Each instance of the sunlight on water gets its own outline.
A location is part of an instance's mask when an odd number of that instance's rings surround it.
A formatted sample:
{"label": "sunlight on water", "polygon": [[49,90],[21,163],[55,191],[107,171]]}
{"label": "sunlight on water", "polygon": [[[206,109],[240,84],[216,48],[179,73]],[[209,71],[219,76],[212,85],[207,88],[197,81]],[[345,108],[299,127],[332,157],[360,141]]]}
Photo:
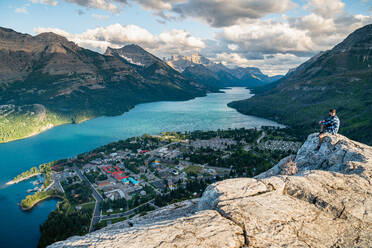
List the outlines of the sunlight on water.
{"label": "sunlight on water", "polygon": [[[245,127],[250,128],[259,127],[265,125],[278,125],[277,123],[264,119],[240,114],[235,110],[227,107],[227,103],[251,97],[250,91],[239,87],[226,90],[226,94],[218,93],[213,93],[206,96],[187,101],[173,102],[157,102],[138,105],[128,113],[114,117],[101,117],[76,125],[65,125],[56,127],[41,134],[30,138],[0,145],[0,166],[2,170],[0,176],[0,218],[3,223],[0,228],[0,241],[1,247],[36,247],[39,236],[39,225],[46,219],[49,212],[55,208],[56,200],[49,200],[39,205],[31,212],[21,212],[17,204],[26,194],[26,190],[32,187],[28,181],[8,187],[3,187],[4,183],[21,172],[41,163],[55,160],[61,158],[70,157],[116,140],[123,139],[133,136],[141,135],[145,133],[154,134],[164,131],[210,130]],[[22,238],[18,238],[21,233]]]}

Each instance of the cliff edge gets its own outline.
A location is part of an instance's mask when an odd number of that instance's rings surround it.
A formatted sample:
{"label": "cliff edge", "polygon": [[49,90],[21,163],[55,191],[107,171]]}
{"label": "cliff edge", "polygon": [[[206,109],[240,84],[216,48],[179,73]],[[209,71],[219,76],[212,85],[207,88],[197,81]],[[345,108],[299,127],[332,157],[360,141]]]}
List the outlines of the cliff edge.
{"label": "cliff edge", "polygon": [[186,207],[171,207],[155,211],[148,216],[139,218],[129,225],[118,223],[82,237],[76,236],[49,246],[54,248],[67,247],[206,247],[327,247],[372,247],[372,188],[371,181],[372,159],[372,147],[348,139],[342,135],[326,136],[320,150],[316,152],[317,134],[311,134],[296,155],[285,158],[271,169],[253,178],[241,178],[225,180],[209,186],[197,204],[186,204]]}

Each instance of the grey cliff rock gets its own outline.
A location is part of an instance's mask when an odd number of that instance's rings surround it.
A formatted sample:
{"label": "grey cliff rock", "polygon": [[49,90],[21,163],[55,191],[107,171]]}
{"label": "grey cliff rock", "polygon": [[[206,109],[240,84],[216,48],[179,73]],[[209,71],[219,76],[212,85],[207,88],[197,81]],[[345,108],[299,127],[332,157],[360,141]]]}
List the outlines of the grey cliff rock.
{"label": "grey cliff rock", "polygon": [[241,178],[225,180],[209,186],[204,193],[197,205],[197,212],[188,207],[183,216],[172,217],[170,212],[165,213],[169,218],[154,222],[143,222],[130,228],[106,228],[82,237],[73,237],[49,246],[54,248],[61,247],[122,247],[123,243],[127,247],[320,247],[372,247],[372,188],[371,183],[372,147],[350,140],[341,135],[326,136],[320,151],[314,151],[317,144],[317,134],[311,134],[296,155],[285,158],[270,170],[259,175],[255,178]]}

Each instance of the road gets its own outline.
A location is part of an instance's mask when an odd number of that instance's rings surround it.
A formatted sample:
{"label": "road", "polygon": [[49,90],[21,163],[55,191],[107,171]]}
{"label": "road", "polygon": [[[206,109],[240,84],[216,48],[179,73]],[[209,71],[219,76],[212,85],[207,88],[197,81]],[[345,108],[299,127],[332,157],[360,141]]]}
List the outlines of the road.
{"label": "road", "polygon": [[65,192],[59,180],[58,181],[56,184],[57,191],[58,190],[62,192],[62,193],[66,193]]}
{"label": "road", "polygon": [[51,187],[53,184],[55,188],[55,189],[63,193],[65,193],[65,192],[60,182],[60,180],[57,176],[56,178],[56,174],[54,173],[51,174],[51,179],[53,182],[45,189],[44,189],[45,191]]}
{"label": "road", "polygon": [[266,135],[265,130],[264,132],[263,130],[261,136],[257,139],[257,143],[258,145],[261,141]]}
{"label": "road", "polygon": [[45,191],[46,191],[52,187],[55,183],[55,181],[54,181],[48,185],[44,190]]}
{"label": "road", "polygon": [[[155,192],[161,195],[163,195],[163,193],[161,192],[155,187],[150,183],[146,182],[144,182],[146,186],[148,186],[152,188],[152,190],[153,188]],[[160,179],[156,177],[158,180],[162,180]],[[157,180],[153,180],[151,181],[155,181]]]}
{"label": "road", "polygon": [[91,183],[86,177],[80,170],[80,169],[75,166],[74,165],[74,169],[77,174],[80,178],[81,180],[86,181],[91,188],[92,189],[93,197],[94,197],[96,202],[95,205],[91,222],[90,226],[89,231],[90,232],[94,230],[94,226],[100,221],[101,209],[101,203],[103,200],[102,196],[99,193],[94,187]]}
{"label": "road", "polygon": [[101,217],[101,220],[105,220],[114,219],[122,217],[127,217],[133,214],[135,214],[135,210],[147,204],[153,204],[155,200],[156,199],[153,199],[140,205],[132,209],[122,213],[115,214],[104,216]]}
{"label": "road", "polygon": [[220,167],[210,166],[205,164],[204,166],[203,164],[204,168],[213,169],[217,171],[218,170],[222,171],[223,170],[227,172],[231,171],[230,170],[229,168]]}
{"label": "road", "polygon": [[168,144],[163,146],[159,147],[158,148],[148,152],[147,154],[150,155],[155,155],[155,153],[158,153],[160,149],[168,147],[174,144],[180,143],[178,142],[172,142]]}

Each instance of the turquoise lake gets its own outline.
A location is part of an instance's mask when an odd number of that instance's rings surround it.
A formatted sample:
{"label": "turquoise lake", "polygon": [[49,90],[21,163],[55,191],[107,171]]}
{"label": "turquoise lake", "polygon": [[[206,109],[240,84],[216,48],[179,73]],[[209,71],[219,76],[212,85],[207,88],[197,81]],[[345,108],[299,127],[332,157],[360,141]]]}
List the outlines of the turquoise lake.
{"label": "turquoise lake", "polygon": [[94,148],[114,141],[144,134],[155,134],[165,131],[211,130],[233,128],[253,128],[263,126],[279,126],[279,124],[268,120],[252,116],[243,115],[226,106],[231,101],[246,99],[252,96],[249,90],[241,87],[235,87],[224,91],[226,93],[212,93],[205,96],[186,101],[174,102],[155,102],[138,105],[130,111],[122,115],[114,117],[101,117],[76,125],[65,125],[56,127],[33,137],[4,144],[0,144],[0,218],[2,223],[0,227],[0,247],[8,248],[29,247],[36,247],[40,235],[39,226],[56,206],[56,200],[49,200],[42,203],[29,212],[22,212],[17,204],[27,195],[26,190],[35,187],[31,184],[31,180],[10,186],[5,186],[5,183],[21,172],[39,164],[62,158],[71,157]]}

